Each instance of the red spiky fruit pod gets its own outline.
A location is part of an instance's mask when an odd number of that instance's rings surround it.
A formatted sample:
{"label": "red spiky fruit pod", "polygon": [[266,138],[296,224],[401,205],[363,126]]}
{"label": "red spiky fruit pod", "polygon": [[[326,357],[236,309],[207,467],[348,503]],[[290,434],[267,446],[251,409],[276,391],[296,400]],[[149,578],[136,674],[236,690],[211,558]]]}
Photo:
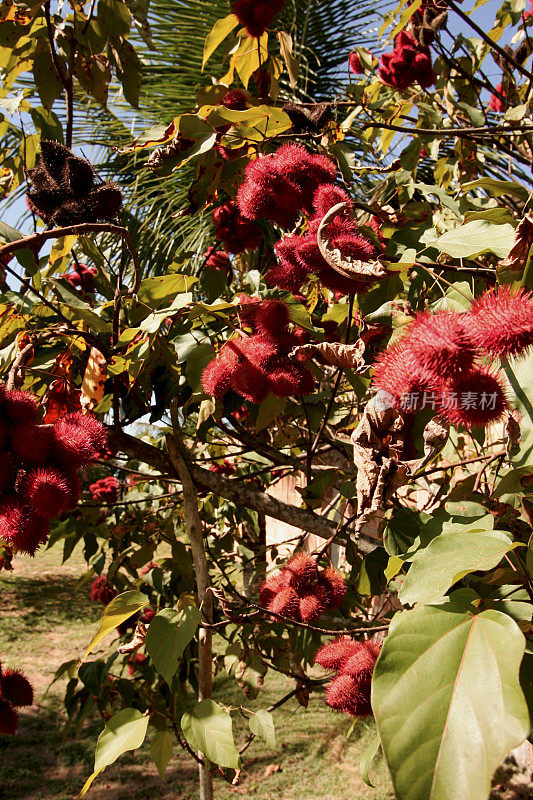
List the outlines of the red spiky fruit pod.
{"label": "red spiky fruit pod", "polygon": [[221,398],[231,389],[232,379],[232,372],[225,361],[216,357],[207,365],[202,374],[202,385],[206,393],[216,398]]}
{"label": "red spiky fruit pod", "polygon": [[26,391],[8,391],[6,390],[0,398],[0,405],[4,414],[13,425],[25,425],[36,424],[40,417],[40,413],[37,400],[32,394]]}
{"label": "red spiky fruit pod", "polygon": [[155,608],[146,608],[141,615],[140,620],[143,624],[148,625],[153,619],[157,612]]}
{"label": "red spiky fruit pod", "polygon": [[210,471],[216,474],[220,474],[228,476],[235,474],[236,470],[234,465],[226,459],[221,463],[212,463],[209,468]]}
{"label": "red spiky fruit pod", "polygon": [[297,589],[302,591],[315,585],[318,578],[318,570],[316,561],[310,554],[302,553],[298,553],[290,559],[283,569],[283,571],[287,576],[289,585]]}
{"label": "red spiky fruit pod", "polygon": [[301,397],[312,393],[315,387],[315,380],[313,375],[308,368],[298,363],[292,363],[287,359],[282,359],[278,364],[270,373],[268,377],[269,386],[273,394],[279,397]]}
{"label": "red spiky fruit pod", "polygon": [[288,584],[286,575],[281,572],[269,576],[260,589],[259,598],[260,605],[267,608],[269,604],[282,588],[286,588]]}
{"label": "red spiky fruit pod", "polygon": [[242,216],[236,203],[229,201],[214,209],[212,216],[217,239],[223,243],[225,248],[229,253],[236,254],[249,250],[255,250],[261,243],[262,237],[261,230],[256,223]]}
{"label": "red spiky fruit pod", "polygon": [[237,110],[241,111],[246,109],[248,105],[246,94],[242,91],[237,89],[226,92],[220,101],[220,104],[231,110]]}
{"label": "red spiky fruit pod", "polygon": [[[489,109],[498,113],[503,113],[506,109],[506,104],[498,95],[492,94],[489,103]],[[503,84],[501,83],[495,88],[502,96],[506,98],[506,93],[503,88]]]}
{"label": "red spiky fruit pod", "polygon": [[421,87],[427,88],[435,83],[435,76],[431,61],[431,54],[428,46],[419,43],[407,32],[401,31],[396,38],[393,52],[381,55],[380,66],[378,73],[382,81],[402,91],[417,81]]}
{"label": "red spiky fruit pod", "polygon": [[225,273],[230,276],[232,271],[231,260],[228,253],[224,251],[211,250],[213,251],[206,253],[205,265],[213,270],[226,272]]}
{"label": "red spiky fruit pod", "polygon": [[336,205],[343,203],[351,203],[351,199],[345,190],[335,184],[325,183],[318,187],[314,194],[313,201],[313,207],[317,219],[322,219],[327,212]]}
{"label": "red spiky fruit pod", "polygon": [[508,407],[507,397],[501,381],[496,373],[491,372],[489,368],[483,365],[472,369],[471,371],[460,375],[454,380],[447,383],[443,389],[440,413],[442,417],[457,428],[464,428],[468,430],[485,427],[502,419]]}
{"label": "red spiky fruit pod", "polygon": [[30,682],[24,674],[19,671],[9,669],[1,673],[0,682],[0,695],[15,707],[30,706],[33,704],[34,696],[34,692]]}
{"label": "red spiky fruit pod", "polygon": [[315,663],[328,670],[338,671],[359,649],[361,643],[354,641],[350,636],[341,636],[328,642],[319,649],[315,657]]}
{"label": "red spiky fruit pod", "polygon": [[14,707],[7,700],[0,696],[0,734],[6,736],[13,736],[16,732],[18,724],[18,714]]}
{"label": "red spiky fruit pod", "polygon": [[348,675],[342,674],[335,677],[327,689],[326,696],[326,703],[333,709],[355,717],[364,717],[372,714],[372,710],[370,702],[370,682],[360,684]]}
{"label": "red spiky fruit pod", "polygon": [[379,355],[374,364],[374,373],[373,382],[375,389],[387,392],[394,398],[394,404],[398,407],[402,405],[402,401],[407,397],[420,395],[419,405],[424,392],[429,387],[423,383],[405,338],[401,342],[390,347]]}
{"label": "red spiky fruit pod", "polygon": [[260,403],[269,394],[269,387],[268,382],[262,370],[248,358],[245,358],[238,371],[233,375],[232,384],[232,389],[244,398],[244,399],[254,403]]}
{"label": "red spiky fruit pod", "polygon": [[270,0],[270,2],[264,2],[261,0],[236,0],[232,9],[233,13],[238,17],[240,24],[247,28],[249,35],[256,38],[261,37],[272,22],[274,18],[284,7],[286,0]]}
{"label": "red spiky fruit pod", "polygon": [[107,436],[105,426],[94,416],[78,412],[65,415],[53,425],[54,440],[53,447],[54,453],[60,462],[73,469],[85,466],[98,458],[106,450]]}
{"label": "red spiky fruit pod", "polygon": [[90,599],[94,602],[100,602],[107,606],[117,595],[117,592],[104,576],[98,576],[93,581],[90,592]]}
{"label": "red spiky fruit pod", "polygon": [[337,608],[341,606],[346,592],[346,587],[345,580],[341,573],[336,570],[331,568],[327,568],[319,574],[319,585],[322,590],[325,600],[327,608]]}
{"label": "red spiky fruit pod", "polygon": [[287,586],[281,588],[267,605],[268,610],[291,619],[299,620],[299,596],[293,588]]}
{"label": "red spiky fruit pod", "polygon": [[354,74],[359,75],[364,73],[364,69],[359,55],[357,51],[352,51],[349,56],[349,68]]}
{"label": "red spiky fruit pod", "polygon": [[85,292],[94,292],[95,290],[94,278],[97,274],[97,268],[93,266],[88,266],[84,264],[79,264],[79,271],[73,271],[64,275],[64,277],[74,288],[78,288]]}
{"label": "red spiky fruit pod", "polygon": [[21,483],[20,491],[28,505],[37,516],[47,519],[58,516],[76,503],[78,498],[76,487],[69,477],[57,469],[47,466],[27,472]]}
{"label": "red spiky fruit pod", "polygon": [[326,156],[309,153],[302,145],[288,144],[278,149],[275,155],[276,165],[282,174],[287,177],[289,181],[300,189],[301,195],[301,208],[305,209],[308,213],[312,213],[313,207],[313,197],[320,184],[329,183],[335,179],[337,172],[337,168],[333,161]]}
{"label": "red spiky fruit pod", "polygon": [[16,426],[12,431],[10,439],[11,449],[20,459],[31,464],[44,464],[48,460],[53,439],[51,428],[30,424]]}
{"label": "red spiky fruit pod", "polygon": [[521,356],[533,343],[533,294],[522,288],[515,290],[508,284],[486,292],[474,302],[466,317],[469,333],[476,346],[493,356],[502,357]]}
{"label": "red spiky fruit pod", "polygon": [[24,510],[22,521],[20,526],[13,536],[11,541],[20,551],[32,556],[34,556],[38,548],[42,545],[46,543],[49,535],[49,523],[47,519],[34,515],[28,510]]}
{"label": "red spiky fruit pod", "polygon": [[454,378],[458,373],[466,371],[472,367],[476,349],[470,337],[465,314],[449,311],[433,313],[421,313],[409,327],[406,344],[410,351],[422,380],[431,383]]}
{"label": "red spiky fruit pod", "polygon": [[254,220],[265,218],[277,224],[281,227],[290,228],[294,226],[304,202],[300,187],[289,179],[277,161],[274,155],[265,155],[249,163],[246,169],[244,182],[240,186],[237,197],[237,201],[240,211],[244,217]]}
{"label": "red spiky fruit pod", "polygon": [[114,503],[118,499],[119,491],[119,483],[116,477],[112,476],[108,476],[98,480],[89,486],[89,490],[92,496],[95,500],[103,501],[109,503]]}
{"label": "red spiky fruit pod", "polygon": [[8,452],[4,452],[0,454],[0,495],[9,492],[13,489],[17,473],[17,468],[15,460],[12,454]]}
{"label": "red spiky fruit pod", "polygon": [[346,674],[355,679],[360,683],[366,681],[370,681],[377,659],[380,653],[380,645],[374,642],[368,641],[358,642],[358,648],[349,658],[342,663],[340,670],[340,674]]}
{"label": "red spiky fruit pod", "polygon": [[22,527],[24,518],[24,510],[19,500],[14,496],[3,497],[0,509],[0,539],[12,544],[19,531]]}
{"label": "red spiky fruit pod", "polygon": [[300,596],[299,601],[299,613],[301,621],[307,623],[322,616],[326,608],[324,600],[318,593],[309,593]]}
{"label": "red spiky fruit pod", "polygon": [[298,249],[301,243],[301,237],[294,235],[286,236],[276,243],[275,250],[278,260],[265,274],[265,279],[269,285],[277,286],[282,289],[293,293],[299,290],[307,278],[309,271],[307,267],[298,257]]}
{"label": "red spiky fruit pod", "polygon": [[259,304],[255,310],[254,319],[254,324],[258,332],[266,336],[275,337],[286,331],[289,323],[289,307],[284,302],[276,300],[267,300]]}

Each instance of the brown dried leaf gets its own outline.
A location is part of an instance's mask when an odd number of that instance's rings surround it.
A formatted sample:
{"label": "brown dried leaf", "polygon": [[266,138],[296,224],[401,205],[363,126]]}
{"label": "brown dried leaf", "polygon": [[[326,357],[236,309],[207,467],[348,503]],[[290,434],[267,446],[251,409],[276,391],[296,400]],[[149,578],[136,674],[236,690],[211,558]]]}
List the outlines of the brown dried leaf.
{"label": "brown dried leaf", "polygon": [[509,414],[506,423],[506,432],[507,452],[511,454],[515,453],[519,447],[521,439],[521,433],[520,424],[522,415],[519,409],[512,409]]}
{"label": "brown dried leaf", "polygon": [[147,631],[147,627],[144,623],[139,621],[137,624],[133,637],[130,642],[126,643],[117,649],[120,654],[128,653],[132,653],[139,649],[145,643]]}
{"label": "brown dried leaf", "polygon": [[97,349],[92,347],[90,353],[82,384],[81,393],[81,404],[83,409],[87,411],[91,411],[98,405],[104,394],[104,386],[107,375],[107,363],[103,354]]}
{"label": "brown dried leaf", "polygon": [[507,257],[498,263],[498,271],[503,271],[508,270],[514,273],[522,274],[527,262],[530,249],[533,244],[533,218],[526,214],[517,227],[515,234],[515,241]]}
{"label": "brown dried leaf", "polygon": [[298,681],[298,684],[295,696],[298,702],[302,707],[307,708],[308,706],[310,694],[309,686]]}
{"label": "brown dried leaf", "polygon": [[360,338],[356,343],[352,345],[324,342],[315,344],[311,343],[295,347],[290,355],[297,355],[308,359],[315,355],[319,355],[329,364],[334,366],[351,368],[356,369],[366,368],[363,356],[365,348],[365,342]]}

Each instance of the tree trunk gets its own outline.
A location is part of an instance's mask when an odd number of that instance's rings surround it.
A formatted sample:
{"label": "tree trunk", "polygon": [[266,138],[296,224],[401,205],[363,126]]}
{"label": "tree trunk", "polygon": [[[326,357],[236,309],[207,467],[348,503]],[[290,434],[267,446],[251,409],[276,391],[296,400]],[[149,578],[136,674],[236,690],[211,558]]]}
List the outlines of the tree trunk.
{"label": "tree trunk", "polygon": [[[203,614],[208,622],[212,622],[213,601],[211,592],[207,591],[210,585],[209,572],[203,540],[203,528],[198,508],[198,495],[187,465],[183,442],[175,420],[173,438],[167,441],[169,452],[183,488],[183,503],[184,521],[189,538],[196,576],[197,591]],[[199,633],[199,680],[198,701],[212,697],[212,630],[201,627]],[[213,800],[213,775],[203,764],[199,764],[200,800]]]}

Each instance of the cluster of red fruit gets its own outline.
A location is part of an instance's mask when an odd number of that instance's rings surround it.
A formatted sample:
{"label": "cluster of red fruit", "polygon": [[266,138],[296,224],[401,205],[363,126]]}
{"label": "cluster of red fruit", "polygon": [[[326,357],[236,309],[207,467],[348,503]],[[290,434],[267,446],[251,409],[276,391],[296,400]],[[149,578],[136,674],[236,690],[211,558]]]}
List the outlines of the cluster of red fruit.
{"label": "cluster of red fruit", "polygon": [[98,576],[93,581],[90,592],[90,598],[92,602],[100,602],[106,606],[117,596],[117,593],[113,586],[108,582],[105,576]]}
{"label": "cluster of red fruit", "polygon": [[270,392],[279,397],[302,396],[314,391],[314,379],[312,373],[301,363],[289,357],[290,350],[300,342],[297,333],[288,333],[289,309],[284,302],[273,300],[247,302],[242,307],[241,316],[253,329],[253,335],[228,341],[224,344],[216,358],[208,364],[202,375],[202,383],[206,392],[215,397],[222,397],[231,389],[250,402],[261,402]]}
{"label": "cluster of red fruit", "polygon": [[318,652],[315,658],[315,663],[328,670],[335,670],[337,674],[328,687],[326,695],[326,703],[332,708],[355,717],[364,717],[372,714],[371,701],[371,681],[374,667],[380,652],[380,645],[370,641],[358,642],[348,637],[341,636],[323,646]]}
{"label": "cluster of red fruit", "polygon": [[15,735],[18,724],[18,713],[16,709],[23,706],[32,706],[34,697],[33,688],[28,680],[20,671],[8,670],[3,671],[0,663],[0,735]]}
{"label": "cluster of red fruit", "polygon": [[0,385],[0,539],[24,552],[34,555],[38,547],[46,541],[49,533],[49,521],[75,505],[80,495],[78,471],[96,459],[106,447],[107,437],[105,427],[94,417],[77,412],[65,415],[52,425],[40,425],[40,413],[36,398],[24,391],[9,391]]}
{"label": "cluster of red fruit", "polygon": [[269,0],[269,2],[264,2],[264,0],[236,0],[232,8],[233,12],[238,18],[241,25],[245,26],[250,36],[255,37],[260,37],[270,25],[275,16],[282,10],[285,5],[286,0]]}
{"label": "cluster of red fruit", "polygon": [[[367,291],[371,285],[368,281],[364,283],[351,278],[344,277],[330,266],[321,254],[317,239],[317,232],[324,215],[335,205],[346,202],[351,208],[351,200],[343,189],[330,183],[323,183],[315,189],[312,199],[312,207],[307,232],[303,235],[286,235],[274,246],[279,261],[265,274],[266,282],[293,293],[299,290],[312,271],[321,282],[332,291],[350,295]],[[339,251],[344,258],[355,260],[367,261],[375,256],[375,249],[369,240],[359,235],[349,207],[345,212],[336,215],[326,228],[326,235],[331,247]]]}
{"label": "cluster of red fruit", "polygon": [[435,83],[435,74],[432,66],[430,50],[428,46],[417,42],[413,35],[405,31],[401,31],[396,38],[393,51],[382,55],[380,61],[379,76],[383,82],[403,91],[417,81],[422,88],[427,88]]}
{"label": "cluster of red fruit", "polygon": [[93,498],[98,501],[113,503],[117,500],[119,492],[119,483],[115,476],[108,476],[108,477],[100,479],[90,485],[89,490]]}
{"label": "cluster of red fruit", "polygon": [[[490,110],[500,113],[504,112],[506,109],[506,103],[499,96],[495,94],[491,94],[489,105]],[[496,91],[504,98],[508,97],[507,96],[505,91],[503,88],[503,83],[501,83],[496,87]]]}
{"label": "cluster of red fruit", "polygon": [[261,243],[261,230],[257,224],[242,216],[237,205],[231,200],[214,209],[212,216],[216,237],[224,246],[229,253],[238,254],[248,250],[255,250]]}
{"label": "cluster of red fruit", "polygon": [[292,558],[280,572],[267,578],[260,592],[260,604],[268,610],[287,618],[306,623],[318,618],[327,610],[338,608],[342,603],[346,589],[344,579],[340,573],[333,569],[319,569],[315,559],[307,554],[298,554]]}
{"label": "cluster of red fruit", "polygon": [[77,270],[74,270],[64,275],[64,277],[73,287],[82,291],[91,293],[95,291],[94,278],[97,273],[97,268],[93,266],[89,266],[80,263]]}
{"label": "cluster of red fruit", "polygon": [[[502,358],[522,355],[533,343],[533,295],[524,289],[514,290],[508,285],[486,292],[475,301],[468,312],[455,312],[419,313],[400,342],[383,353],[376,362],[374,380],[376,387],[387,392],[394,397],[395,403],[405,408],[404,397],[417,394],[435,393],[435,406],[443,418],[455,426],[468,428],[482,427],[501,418],[507,407],[506,395],[498,373],[490,369],[483,360],[492,357]],[[472,402],[460,402],[463,396],[468,396]]]}
{"label": "cluster of red fruit", "polygon": [[222,463],[215,462],[210,465],[209,470],[216,474],[220,474],[228,476],[235,474],[236,470],[234,464],[226,459],[224,459]]}

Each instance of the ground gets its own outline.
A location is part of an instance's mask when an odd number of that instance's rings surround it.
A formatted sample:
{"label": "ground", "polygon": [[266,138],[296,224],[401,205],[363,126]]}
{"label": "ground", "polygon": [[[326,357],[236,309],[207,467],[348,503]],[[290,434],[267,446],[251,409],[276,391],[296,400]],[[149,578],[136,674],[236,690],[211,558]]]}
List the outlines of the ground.
{"label": "ground", "polygon": [[[22,710],[18,735],[13,738],[0,737],[0,800],[75,800],[86,778],[92,773],[95,743],[104,723],[96,717],[75,736],[61,737],[66,718],[62,703],[65,683],[61,680],[48,687],[60,663],[81,657],[98,622],[102,607],[89,602],[87,585],[76,587],[85,570],[82,556],[76,553],[63,567],[59,548],[40,553],[35,559],[16,558],[14,573],[0,573],[0,589],[4,610],[0,620],[0,657],[7,666],[21,668],[30,676],[36,690],[36,703],[30,710]],[[260,800],[394,800],[384,761],[378,755],[370,773],[376,788],[365,786],[359,771],[359,758],[374,736],[374,723],[359,721],[350,738],[346,739],[351,720],[328,710],[320,694],[313,694],[305,711],[293,699],[275,714],[278,749],[273,752],[255,741],[247,751],[245,769],[237,787],[215,778],[215,800],[255,799]],[[167,785],[160,781],[146,745],[140,751],[125,754],[96,780],[86,798],[92,800],[197,800],[195,764],[178,746],[167,770]],[[233,679],[218,675],[214,694],[226,704],[244,704],[248,707],[266,707],[292,688],[291,682],[279,677],[269,678],[255,703],[248,702]],[[512,766],[498,770],[491,800],[515,800],[533,797],[533,785],[520,778]],[[111,637],[104,640],[97,654],[110,654],[114,648]],[[235,725],[237,740],[244,741],[244,725]]]}
{"label": "ground", "polygon": [[[59,664],[82,655],[98,622],[102,607],[89,602],[87,585],[75,588],[85,569],[81,552],[61,566],[61,549],[55,548],[37,555],[36,559],[16,558],[14,573],[0,573],[0,589],[4,610],[0,622],[0,658],[7,665],[25,670],[36,688],[36,705],[21,712],[19,730],[15,739],[0,738],[0,800],[73,800],[92,771],[95,743],[103,724],[99,717],[84,727],[77,739],[72,733],[63,742],[62,731],[66,718],[63,708],[64,680],[58,681],[48,688]],[[379,756],[371,773],[377,788],[366,787],[360,776],[359,758],[375,734],[372,722],[360,722],[349,739],[345,739],[352,720],[329,711],[320,694],[314,694],[306,711],[293,699],[275,713],[278,749],[273,752],[260,743],[253,743],[247,752],[246,766],[239,785],[234,787],[216,777],[216,800],[255,798],[262,800],[392,800],[393,796],[385,765]],[[86,798],[92,800],[196,800],[196,765],[178,746],[167,770],[167,786],[160,781],[146,745],[138,752],[125,754],[96,780]],[[234,680],[219,675],[215,683],[215,694],[225,703],[244,703],[250,707],[266,707],[292,688],[291,682],[279,677],[267,681],[255,704],[247,701]],[[112,653],[113,644],[110,636],[96,653]],[[244,741],[244,726],[235,727],[237,739]]]}

